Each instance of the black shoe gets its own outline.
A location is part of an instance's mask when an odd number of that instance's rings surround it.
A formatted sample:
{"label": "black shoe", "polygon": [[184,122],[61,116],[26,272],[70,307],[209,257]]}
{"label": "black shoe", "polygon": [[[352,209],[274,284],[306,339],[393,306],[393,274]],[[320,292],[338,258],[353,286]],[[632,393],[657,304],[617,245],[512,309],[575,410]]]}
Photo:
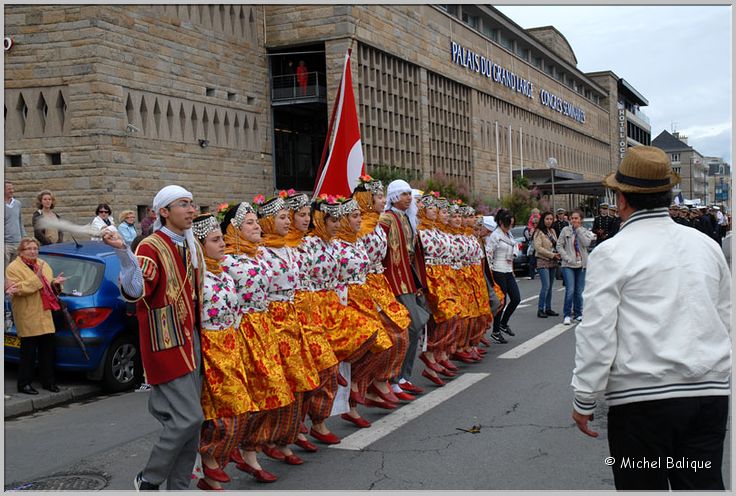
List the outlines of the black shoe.
{"label": "black shoe", "polygon": [[555,312],[552,310],[546,310],[545,313],[548,316],[559,316],[559,313]]}
{"label": "black shoe", "polygon": [[54,384],[46,386],[42,386],[43,388],[44,389],[54,393],[56,393],[60,392],[60,388]]}
{"label": "black shoe", "polygon": [[508,342],[503,336],[501,332],[500,331],[498,332],[492,332],[490,336],[495,341],[499,343],[504,344]]}
{"label": "black shoe", "polygon": [[538,318],[547,318],[548,316],[548,314],[542,310],[538,310],[537,315]]}
{"label": "black shoe", "polygon": [[36,395],[40,393],[29,384],[18,388],[18,392],[21,393],[31,395]]}
{"label": "black shoe", "polygon": [[136,492],[143,491],[159,491],[159,486],[144,480],[142,476],[142,472],[139,472],[136,476],[133,481]]}
{"label": "black shoe", "polygon": [[515,336],[515,333],[511,330],[509,326],[504,324],[501,324],[500,327],[500,331],[501,331],[511,336]]}

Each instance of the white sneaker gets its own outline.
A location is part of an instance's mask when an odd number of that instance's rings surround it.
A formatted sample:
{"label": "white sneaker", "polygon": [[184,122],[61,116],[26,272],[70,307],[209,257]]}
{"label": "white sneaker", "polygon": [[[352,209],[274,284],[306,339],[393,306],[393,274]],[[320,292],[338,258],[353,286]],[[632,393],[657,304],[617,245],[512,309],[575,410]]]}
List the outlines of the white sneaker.
{"label": "white sneaker", "polygon": [[567,317],[564,317],[563,324],[565,325],[569,325],[573,322],[571,322],[571,319],[568,315]]}
{"label": "white sneaker", "polygon": [[582,316],[578,316],[574,319],[578,322],[582,322]]}
{"label": "white sneaker", "polygon": [[135,392],[149,392],[151,389],[151,385],[147,383],[142,383],[139,387],[135,389]]}

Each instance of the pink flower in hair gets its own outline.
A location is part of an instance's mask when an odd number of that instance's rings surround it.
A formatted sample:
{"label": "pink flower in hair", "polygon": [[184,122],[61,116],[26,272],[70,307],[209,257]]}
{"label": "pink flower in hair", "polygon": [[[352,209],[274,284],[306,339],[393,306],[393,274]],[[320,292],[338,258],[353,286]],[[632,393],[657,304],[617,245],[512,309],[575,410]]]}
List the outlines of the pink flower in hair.
{"label": "pink flower in hair", "polygon": [[265,196],[261,194],[257,194],[253,199],[253,203],[257,204],[258,205],[262,205],[264,202],[265,204]]}
{"label": "pink flower in hair", "polygon": [[287,194],[288,196],[292,196],[296,195],[296,189],[295,191],[292,187],[291,189],[287,190]]}

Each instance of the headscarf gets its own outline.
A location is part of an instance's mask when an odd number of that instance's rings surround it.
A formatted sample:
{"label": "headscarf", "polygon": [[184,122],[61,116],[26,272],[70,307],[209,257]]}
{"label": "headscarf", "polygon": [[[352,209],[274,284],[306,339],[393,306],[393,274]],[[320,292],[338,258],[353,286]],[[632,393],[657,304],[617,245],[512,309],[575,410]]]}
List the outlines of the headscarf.
{"label": "headscarf", "polygon": [[497,226],[497,224],[493,216],[483,216],[483,225],[491,232],[495,230]]}
{"label": "headscarf", "polygon": [[267,247],[274,248],[280,248],[286,246],[286,237],[275,233],[275,220],[274,216],[269,216],[258,219],[258,220],[262,230],[262,244]]}
{"label": "headscarf", "polygon": [[237,228],[232,224],[227,226],[224,238],[226,245],[225,253],[228,254],[235,255],[244,254],[252,258],[254,258],[257,254],[259,243],[252,243],[245,238],[239,228]]}
{"label": "headscarf", "polygon": [[332,238],[328,234],[325,225],[325,213],[318,209],[314,209],[312,213],[312,227],[307,234],[311,236],[316,236],[324,241],[329,243]]}
{"label": "headscarf", "polygon": [[357,235],[358,239],[372,232],[378,223],[379,219],[379,213],[373,210],[373,194],[368,191],[357,191],[353,193],[353,197],[357,202],[360,208],[362,216],[361,228]]}
{"label": "headscarf", "polygon": [[[170,185],[161,189],[155,196],[153,200],[153,209],[156,213],[156,218],[153,229],[154,232],[161,229],[162,225],[160,217],[160,209],[166,207],[174,201],[181,198],[193,199],[192,193],[180,186],[176,185]],[[196,242],[191,228],[184,230],[184,236],[186,240],[188,248],[191,254],[191,261],[194,268],[198,268],[198,258],[196,248]]]}
{"label": "headscarf", "polygon": [[336,236],[337,238],[350,243],[355,243],[358,238],[358,234],[351,228],[349,219],[349,215],[344,215],[340,217],[339,223],[339,227]]}
{"label": "headscarf", "polygon": [[295,211],[290,208],[289,211],[289,215],[291,222],[288,233],[284,238],[285,240],[285,246],[290,247],[296,247],[300,245],[306,233],[296,229],[295,224]]}

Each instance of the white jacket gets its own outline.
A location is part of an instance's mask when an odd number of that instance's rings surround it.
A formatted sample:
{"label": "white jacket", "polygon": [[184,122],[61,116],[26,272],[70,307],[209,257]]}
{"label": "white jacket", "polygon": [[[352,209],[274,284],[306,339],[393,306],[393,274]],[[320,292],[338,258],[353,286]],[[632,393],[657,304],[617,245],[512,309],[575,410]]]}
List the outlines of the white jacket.
{"label": "white jacket", "polygon": [[492,271],[506,273],[513,272],[514,249],[516,242],[510,230],[507,234],[498,226],[488,238],[486,244],[486,254],[489,265]]}
{"label": "white jacket", "polygon": [[607,404],[614,405],[678,397],[730,395],[731,343],[730,337],[731,297],[730,273],[721,250],[713,240],[697,230],[677,224],[670,219],[667,208],[634,212],[616,235],[597,247],[589,257],[584,294],[584,320],[576,329],[576,355],[572,381],[575,410],[582,414],[591,414],[595,408],[597,394],[604,391]]}

